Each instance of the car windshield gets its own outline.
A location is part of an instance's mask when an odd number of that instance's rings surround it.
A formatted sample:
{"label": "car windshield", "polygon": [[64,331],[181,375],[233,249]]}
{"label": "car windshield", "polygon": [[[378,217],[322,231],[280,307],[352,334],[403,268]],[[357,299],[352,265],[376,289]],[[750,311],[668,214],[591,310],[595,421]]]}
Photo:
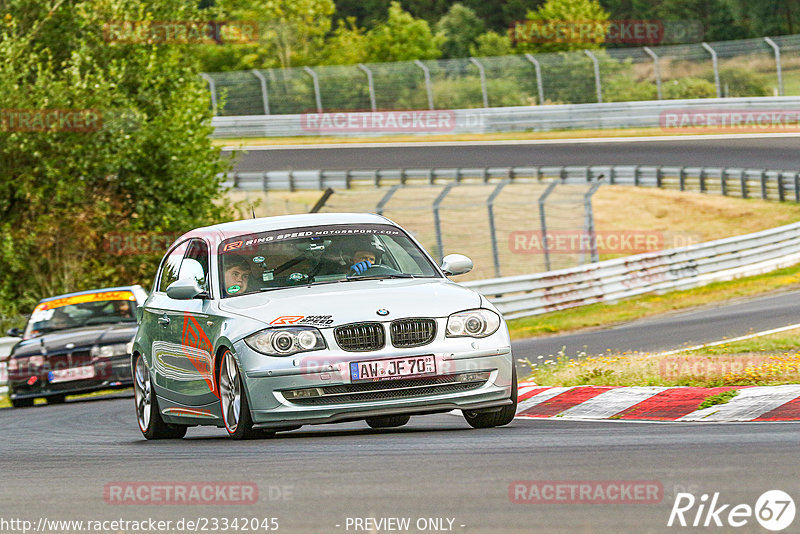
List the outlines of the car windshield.
{"label": "car windshield", "polygon": [[400,229],[394,226],[377,224],[365,225],[361,224],[306,227],[239,236],[225,240],[219,247],[219,263],[223,297],[236,296],[296,286],[355,281],[367,279],[440,277],[439,273],[420,248]]}
{"label": "car windshield", "polygon": [[129,291],[111,291],[68,296],[39,303],[34,310],[26,326],[24,338],[27,339],[55,331],[93,325],[136,321],[135,316],[136,299],[133,293]]}

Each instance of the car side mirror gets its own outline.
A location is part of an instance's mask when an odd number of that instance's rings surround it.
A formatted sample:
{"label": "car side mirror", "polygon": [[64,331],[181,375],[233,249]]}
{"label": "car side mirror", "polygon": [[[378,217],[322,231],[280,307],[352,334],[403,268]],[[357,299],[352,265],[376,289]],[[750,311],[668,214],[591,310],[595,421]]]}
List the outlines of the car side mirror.
{"label": "car side mirror", "polygon": [[14,327],[16,328],[12,328],[7,331],[7,335],[11,337],[22,337],[22,331],[18,328]]}
{"label": "car side mirror", "polygon": [[472,270],[473,266],[472,260],[466,256],[459,254],[451,254],[444,257],[442,263],[441,268],[445,275],[450,276],[464,274]]}
{"label": "car side mirror", "polygon": [[188,279],[178,280],[172,283],[167,287],[166,291],[167,297],[178,300],[187,300],[196,298],[200,296],[205,296],[206,292],[201,288],[199,284],[195,279],[187,278]]}

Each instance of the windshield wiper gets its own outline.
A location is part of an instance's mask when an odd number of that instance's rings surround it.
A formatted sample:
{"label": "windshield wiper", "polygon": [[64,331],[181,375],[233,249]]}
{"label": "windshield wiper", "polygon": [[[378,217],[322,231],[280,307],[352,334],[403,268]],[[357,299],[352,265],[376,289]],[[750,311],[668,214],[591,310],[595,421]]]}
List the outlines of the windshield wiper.
{"label": "windshield wiper", "polygon": [[345,279],[346,281],[367,280],[374,280],[396,278],[406,279],[409,278],[416,278],[415,276],[410,274],[404,273],[394,273],[392,274],[373,275],[367,276],[349,276]]}

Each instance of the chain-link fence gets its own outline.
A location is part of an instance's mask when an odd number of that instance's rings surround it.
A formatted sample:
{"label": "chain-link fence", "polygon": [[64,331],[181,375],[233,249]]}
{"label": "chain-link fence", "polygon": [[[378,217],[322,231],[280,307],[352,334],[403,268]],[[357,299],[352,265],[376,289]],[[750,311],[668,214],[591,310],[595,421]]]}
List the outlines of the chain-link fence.
{"label": "chain-link fence", "polygon": [[308,112],[443,109],[462,109],[564,103],[582,103],[714,97],[800,95],[800,35],[706,43],[543,54],[335,66],[304,67],[205,74],[218,116],[297,114]]}
{"label": "chain-link fence", "polygon": [[458,280],[484,279],[560,269],[588,263],[594,259],[592,251],[573,247],[548,250],[548,242],[540,236],[551,234],[587,235],[594,231],[591,209],[591,194],[597,189],[593,183],[574,185],[552,182],[511,183],[505,181],[494,184],[451,183],[443,186],[409,186],[375,189],[338,190],[327,201],[320,212],[370,212],[382,214],[409,230],[438,261],[446,254],[459,253],[469,256],[474,261],[474,270]]}

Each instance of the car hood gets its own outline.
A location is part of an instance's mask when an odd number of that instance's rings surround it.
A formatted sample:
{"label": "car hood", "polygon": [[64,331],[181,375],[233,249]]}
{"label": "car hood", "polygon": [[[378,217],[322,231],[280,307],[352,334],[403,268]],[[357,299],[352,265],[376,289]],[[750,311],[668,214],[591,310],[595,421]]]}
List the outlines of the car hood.
{"label": "car hood", "polygon": [[[324,327],[360,321],[389,320],[407,317],[445,317],[457,311],[479,307],[481,300],[477,293],[444,279],[385,279],[346,282],[284,289],[225,299],[219,304],[222,310],[260,320],[272,325],[308,324]],[[378,310],[388,310],[388,315],[379,315]]]}
{"label": "car hood", "polygon": [[[98,344],[125,343],[131,341],[136,331],[137,323],[119,323],[115,324],[94,325],[57,331],[22,341],[14,347],[12,356],[26,356],[42,354],[44,349],[47,353],[68,350],[84,350]],[[73,344],[71,348],[67,350],[66,344]]]}

